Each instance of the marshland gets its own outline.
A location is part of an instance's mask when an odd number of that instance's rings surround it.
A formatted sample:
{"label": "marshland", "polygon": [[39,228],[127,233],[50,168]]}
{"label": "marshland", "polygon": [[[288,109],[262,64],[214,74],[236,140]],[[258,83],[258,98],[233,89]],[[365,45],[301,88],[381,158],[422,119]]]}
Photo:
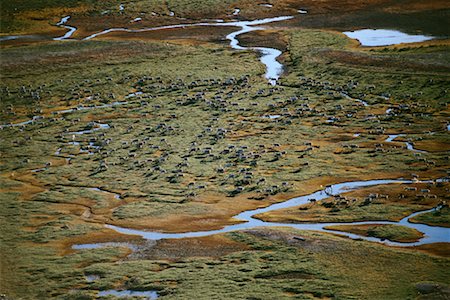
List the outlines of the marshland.
{"label": "marshland", "polygon": [[450,80],[449,9],[448,1],[384,0],[358,1],[141,0],[131,1],[50,0],[44,1],[10,1],[1,5],[0,164],[0,248],[1,254],[0,299],[243,299],[447,299],[450,294],[448,270],[450,266],[449,84]]}

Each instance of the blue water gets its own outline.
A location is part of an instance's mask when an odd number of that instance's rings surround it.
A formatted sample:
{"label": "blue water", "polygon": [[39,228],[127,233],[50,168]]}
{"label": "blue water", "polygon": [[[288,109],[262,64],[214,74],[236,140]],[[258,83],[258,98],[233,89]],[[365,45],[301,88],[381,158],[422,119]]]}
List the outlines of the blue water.
{"label": "blue water", "polygon": [[[274,204],[267,207],[242,212],[233,218],[242,222],[238,224],[230,225],[218,230],[201,231],[178,233],[165,233],[140,230],[126,228],[110,225],[105,226],[123,234],[138,235],[150,240],[173,239],[208,236],[216,234],[258,227],[289,227],[301,230],[310,230],[337,233],[333,231],[324,228],[329,226],[344,225],[354,225],[387,224],[400,225],[415,229],[425,234],[424,237],[417,242],[411,243],[403,243],[393,242],[372,237],[366,237],[344,232],[339,232],[339,234],[356,239],[360,239],[398,246],[415,246],[425,244],[440,242],[450,242],[450,228],[432,226],[421,224],[410,223],[409,219],[419,214],[432,211],[432,209],[426,211],[414,213],[398,222],[380,221],[355,222],[345,223],[320,223],[300,224],[282,223],[266,222],[254,218],[255,215],[281,209],[293,207],[308,203],[312,199],[319,201],[325,199],[331,196],[336,195],[366,187],[379,185],[394,184],[410,184],[414,181],[400,179],[396,180],[377,180],[349,182],[331,185],[324,189],[305,196],[298,197],[279,203]],[[76,245],[73,247],[79,247],[84,245]],[[440,179],[439,181],[444,181],[447,179]]]}
{"label": "blue water", "polygon": [[280,50],[272,48],[258,47],[245,47],[240,45],[237,36],[250,32],[265,29],[257,26],[260,25],[288,20],[293,18],[293,16],[282,16],[280,17],[269,18],[250,21],[219,22],[213,23],[204,23],[180,24],[148,28],[137,29],[117,28],[111,28],[91,35],[85,38],[86,41],[112,32],[128,32],[132,33],[170,29],[179,28],[184,28],[198,26],[234,26],[242,28],[225,36],[230,42],[231,48],[238,50],[253,50],[259,52],[261,55],[260,60],[266,67],[265,77],[271,85],[275,85],[277,82],[283,71],[283,65],[276,60],[282,53]]}
{"label": "blue water", "polygon": [[422,35],[410,35],[396,30],[376,29],[365,29],[361,30],[342,32],[350,38],[358,40],[362,46],[385,46],[398,44],[405,43],[410,43],[421,42],[433,39],[434,37]]}

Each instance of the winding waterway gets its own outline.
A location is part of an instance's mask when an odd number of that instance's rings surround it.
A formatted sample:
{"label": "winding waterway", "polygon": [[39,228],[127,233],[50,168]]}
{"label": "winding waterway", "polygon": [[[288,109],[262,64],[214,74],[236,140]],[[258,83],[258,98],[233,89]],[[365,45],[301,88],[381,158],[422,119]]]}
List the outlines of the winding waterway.
{"label": "winding waterway", "polygon": [[[312,199],[319,201],[332,196],[367,187],[380,185],[393,184],[407,184],[416,183],[417,181],[406,180],[402,179],[394,179],[390,180],[377,180],[348,182],[331,185],[323,189],[305,196],[298,197],[262,208],[245,211],[235,216],[235,219],[242,221],[242,223],[227,226],[218,230],[200,231],[177,233],[165,233],[140,230],[126,228],[110,225],[105,226],[122,234],[137,235],[149,240],[175,239],[207,236],[234,231],[259,227],[289,227],[301,230],[309,230],[333,233],[343,235],[353,239],[360,239],[395,246],[416,246],[426,244],[441,242],[450,242],[450,228],[441,227],[415,223],[408,221],[412,218],[420,214],[433,211],[434,209],[414,213],[397,222],[391,221],[374,221],[339,223],[314,223],[300,224],[268,222],[256,219],[255,216],[262,213],[293,207],[308,203]],[[403,243],[386,240],[374,237],[367,237],[345,232],[325,229],[326,227],[340,225],[374,225],[376,224],[385,224],[400,225],[415,229],[423,233],[424,237],[417,242]],[[74,245],[75,249],[97,248],[102,246],[102,244],[89,244],[85,245]],[[447,179],[439,179],[434,182],[440,182],[447,181]],[[433,181],[420,181],[423,183],[430,183]]]}
{"label": "winding waterway", "polygon": [[[450,242],[450,229],[446,228],[412,223],[408,221],[418,214],[433,211],[417,212],[397,222],[377,221],[342,223],[319,223],[301,224],[266,222],[255,218],[255,215],[263,213],[304,204],[311,200],[319,201],[331,196],[370,186],[389,184],[409,184],[413,181],[399,179],[401,180],[378,180],[349,182],[332,185],[325,189],[303,196],[294,198],[284,202],[271,205],[267,207],[243,212],[233,217],[243,223],[227,226],[218,230],[177,233],[165,233],[144,231],[109,225],[107,227],[123,234],[139,235],[146,239],[157,240],[207,236],[227,232],[258,227],[289,227],[297,229],[337,233],[350,237],[399,246],[413,246],[438,242]],[[265,77],[271,85],[276,85],[283,71],[283,65],[276,60],[283,53],[278,49],[262,47],[247,47],[241,46],[237,37],[242,34],[265,29],[260,25],[292,19],[293,16],[276,17],[250,21],[239,21],[211,23],[207,22],[187,24],[181,24],[139,29],[111,28],[88,36],[83,40],[89,40],[113,32],[128,32],[132,33],[199,26],[231,26],[240,27],[240,29],[231,33],[226,36],[232,49],[241,50],[252,50],[261,54],[260,60],[266,67]],[[401,243],[383,240],[373,237],[366,237],[344,232],[327,230],[326,227],[338,225],[369,225],[372,224],[395,224],[413,228],[425,234],[420,241],[412,243]],[[67,33],[60,37],[54,38],[54,40],[68,40],[77,29],[71,26],[65,25],[71,16],[65,16],[55,25],[68,29]],[[61,111],[58,113],[67,113],[82,109],[92,109],[120,105],[127,102],[116,102],[105,106],[75,108]],[[16,124],[8,124],[1,127],[18,126],[33,123],[38,117],[31,120]],[[90,129],[86,131],[72,133],[79,134],[89,133],[96,129]],[[392,135],[385,141],[393,141],[398,135]],[[408,149],[416,151],[411,144],[407,143]],[[75,245],[74,248],[90,248],[82,245]]]}
{"label": "winding waterway", "polygon": [[[204,23],[182,24],[164,26],[149,28],[145,28],[133,30],[124,28],[111,28],[88,36],[83,40],[88,40],[113,32],[127,32],[134,33],[169,29],[202,26],[231,26],[240,27],[241,29],[231,33],[226,36],[230,43],[231,48],[238,50],[254,50],[261,54],[260,60],[266,67],[265,77],[271,85],[276,85],[279,78],[283,72],[283,65],[276,60],[282,53],[279,49],[260,47],[247,47],[241,46],[237,37],[242,34],[265,29],[257,26],[260,25],[292,19],[294,16],[282,16],[280,17],[269,18],[251,21],[220,22],[214,23]],[[54,112],[56,113],[69,113],[81,110],[96,109],[110,107],[126,104],[128,102],[115,102],[110,104],[88,107],[82,106]],[[69,39],[76,30],[75,27],[65,25],[71,16],[65,16],[55,25],[70,29],[65,35],[54,39],[60,41]],[[43,117],[36,116],[31,119],[23,122],[12,124],[6,124],[0,125],[0,129],[31,124]],[[125,99],[138,95],[138,93],[133,93],[126,96]]]}
{"label": "winding waterway", "polygon": [[[419,153],[427,153],[427,151],[421,150],[414,148],[414,145],[410,142],[405,142],[405,145],[408,150],[413,151]],[[404,134],[391,134],[393,135],[389,135],[385,142],[395,142],[395,139],[398,137],[404,136]]]}
{"label": "winding waterway", "polygon": [[260,47],[247,47],[241,46],[237,37],[242,34],[264,29],[264,27],[257,27],[260,25],[288,20],[293,18],[293,16],[279,16],[281,17],[268,18],[250,21],[217,22],[213,23],[208,22],[180,24],[156,27],[138,29],[114,28],[107,29],[84,38],[84,40],[88,40],[113,32],[123,32],[136,33],[150,31],[173,29],[200,26],[229,26],[240,27],[241,29],[231,33],[226,36],[230,43],[231,48],[238,50],[254,50],[261,54],[260,60],[266,67],[265,77],[271,85],[276,85],[277,81],[283,72],[283,65],[276,60],[283,53],[279,50],[274,48]]}
{"label": "winding waterway", "polygon": [[[179,24],[155,27],[137,29],[117,28],[111,28],[85,37],[84,40],[89,40],[113,32],[122,32],[137,33],[141,32],[162,30],[200,26],[229,26],[240,27],[241,29],[231,33],[225,37],[230,41],[231,48],[238,50],[254,50],[261,54],[260,60],[266,67],[265,77],[271,85],[276,85],[279,78],[283,72],[283,65],[276,60],[283,53],[279,50],[274,48],[262,47],[245,47],[240,45],[237,36],[242,34],[264,29],[264,27],[256,27],[260,25],[288,20],[294,18],[293,16],[282,16],[280,17],[268,18],[250,21],[242,21],[224,22],[220,19],[213,23],[209,22],[193,23]],[[65,28],[69,30],[66,34],[60,37],[54,38],[54,40],[68,40],[78,28],[65,25],[70,18],[70,15],[62,18],[60,22],[55,25]],[[234,15],[238,14],[240,10],[236,9]]]}
{"label": "winding waterway", "polygon": [[76,27],[65,25],[70,18],[70,16],[65,16],[67,17],[63,17],[56,25],[62,27],[69,30],[63,36],[54,38],[54,40],[60,41],[61,40],[69,39],[77,29]]}

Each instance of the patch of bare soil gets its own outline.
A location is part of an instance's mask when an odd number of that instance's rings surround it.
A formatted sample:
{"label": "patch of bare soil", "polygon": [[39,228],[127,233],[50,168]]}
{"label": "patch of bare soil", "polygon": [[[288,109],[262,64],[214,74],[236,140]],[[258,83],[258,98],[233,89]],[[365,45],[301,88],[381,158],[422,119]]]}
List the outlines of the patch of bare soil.
{"label": "patch of bare soil", "polygon": [[241,45],[248,47],[266,47],[275,48],[285,52],[287,48],[287,44],[286,37],[279,31],[272,30],[268,30],[251,32],[252,33],[243,34],[239,36],[239,40]]}
{"label": "patch of bare soil", "polygon": [[304,249],[306,251],[312,252],[316,252],[329,251],[337,248],[339,244],[339,241],[332,239],[327,239],[311,238],[310,235],[306,236],[303,236],[297,233],[282,230],[263,228],[261,229],[255,229],[245,230],[244,232],[255,236],[261,238],[267,239],[272,241],[276,241],[290,245],[295,247]]}
{"label": "patch of bare soil", "polygon": [[215,235],[213,236],[194,238],[175,239],[165,240],[160,240],[154,243],[145,243],[138,246],[138,250],[129,257],[129,259],[144,259],[167,260],[177,260],[195,257],[207,257],[218,258],[234,252],[247,250],[248,246],[242,243],[233,241],[221,235]]}
{"label": "patch of bare soil", "polygon": [[409,248],[416,250],[443,257],[450,257],[450,243],[434,243],[432,244],[427,244]]}

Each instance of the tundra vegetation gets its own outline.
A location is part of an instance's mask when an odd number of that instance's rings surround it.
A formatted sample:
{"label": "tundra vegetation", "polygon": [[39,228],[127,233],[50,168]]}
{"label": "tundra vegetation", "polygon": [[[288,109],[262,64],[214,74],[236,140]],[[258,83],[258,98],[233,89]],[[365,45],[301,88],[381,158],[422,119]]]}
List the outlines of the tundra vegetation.
{"label": "tundra vegetation", "polygon": [[[27,38],[0,40],[1,85],[0,238],[1,263],[0,292],[8,299],[115,299],[115,296],[102,296],[99,291],[115,290],[156,291],[161,299],[412,299],[446,299],[449,294],[449,243],[438,243],[413,247],[393,247],[330,234],[277,227],[252,229],[197,238],[152,241],[106,229],[105,224],[163,232],[206,231],[237,223],[235,214],[317,191],[331,184],[359,180],[402,178],[412,179],[414,183],[368,187],[298,206],[256,215],[259,219],[283,223],[377,221],[397,221],[412,213],[437,207],[435,211],[413,217],[410,221],[449,228],[449,182],[435,180],[448,177],[450,141],[448,132],[450,60],[447,25],[436,30],[436,22],[449,15],[447,1],[406,1],[403,7],[395,1],[249,1],[245,0],[49,1],[12,1],[2,4],[1,36],[23,35]],[[267,83],[257,52],[231,50],[225,37],[237,27],[197,27],[130,34],[116,31],[85,42],[80,39],[108,28],[126,27],[134,29],[215,19],[251,19],[296,14],[292,20],[265,25],[266,29],[238,36],[244,46],[279,47],[285,71],[275,87]],[[378,47],[361,47],[340,32],[360,26],[381,26],[384,16],[397,17],[399,29],[421,30],[441,38],[425,42]],[[423,233],[397,225],[344,226],[331,228],[401,242],[419,241]],[[69,14],[68,25],[78,27],[70,41],[52,41],[68,30],[54,25]],[[105,248],[75,250],[71,246],[88,243],[107,243]]]}

